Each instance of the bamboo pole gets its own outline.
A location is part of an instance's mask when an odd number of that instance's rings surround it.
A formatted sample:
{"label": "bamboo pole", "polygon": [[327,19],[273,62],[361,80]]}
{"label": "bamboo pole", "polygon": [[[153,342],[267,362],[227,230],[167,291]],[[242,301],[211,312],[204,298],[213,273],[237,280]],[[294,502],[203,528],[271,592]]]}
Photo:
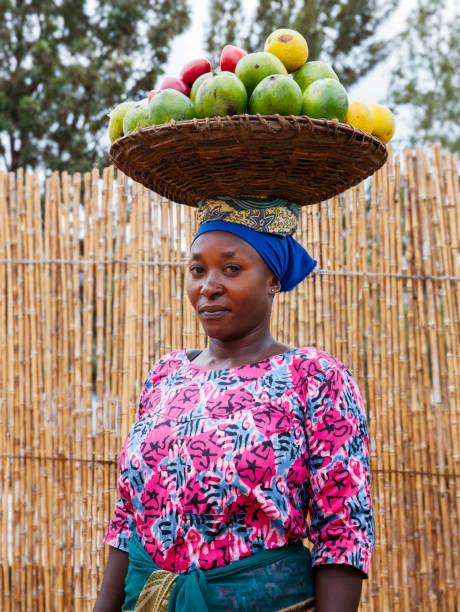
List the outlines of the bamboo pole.
{"label": "bamboo pole", "polygon": [[[160,303],[160,317],[163,322],[163,328],[161,334],[161,354],[168,353],[171,351],[171,337],[169,321],[171,312],[170,307],[170,267],[162,265],[160,269],[160,285],[162,290],[160,294],[161,298]],[[161,198],[161,227],[160,258],[162,262],[167,261],[169,248],[169,218],[168,202],[165,198]]]}
{"label": "bamboo pole", "polygon": [[[369,451],[372,480],[374,484],[374,472],[376,461],[374,450],[374,432],[375,412],[373,402],[375,383],[372,340],[370,312],[370,287],[368,277],[365,275],[362,280],[362,317],[363,333],[362,333],[364,353],[363,357],[364,363],[362,371],[365,377],[365,384],[361,386],[366,408],[368,427]],[[359,218],[359,229],[360,259],[361,269],[364,273],[368,272],[368,245],[369,237],[368,220],[366,212],[366,200],[364,196],[359,200],[360,205]],[[371,610],[376,609],[374,605],[378,593],[377,572],[373,572],[367,584],[363,594],[365,602]],[[336,228],[334,233],[338,233]],[[334,268],[337,269],[337,263]]]}
{"label": "bamboo pole", "polygon": [[[150,309],[150,296],[153,279],[152,270],[152,266],[143,266],[142,301],[142,315],[141,336],[140,340],[141,344],[141,354],[140,383],[143,384],[153,364],[153,358],[151,354],[152,341],[153,339],[151,332],[150,319],[151,314]],[[151,198],[149,190],[145,189],[144,192],[143,213],[142,230],[143,244],[142,257],[144,261],[152,262],[152,252],[153,232],[151,218]]]}
{"label": "bamboo pole", "polygon": [[[136,272],[134,290],[135,294],[136,311],[134,317],[133,336],[131,344],[133,367],[134,389],[133,402],[129,408],[129,425],[131,426],[134,418],[137,399],[140,391],[140,384],[143,374],[141,370],[142,361],[141,357],[142,339],[142,317],[144,274],[144,266],[141,264],[135,264]],[[135,234],[132,239],[135,239],[135,257],[136,261],[144,261],[143,247],[144,217],[144,198],[145,188],[138,184],[136,215],[130,226],[135,227]]]}
{"label": "bamboo pole", "polygon": [[[16,269],[15,281],[16,289],[15,303],[16,325],[15,343],[16,363],[16,379],[17,383],[16,400],[17,409],[14,414],[15,421],[14,428],[16,433],[18,454],[16,464],[24,474],[23,485],[26,492],[30,489],[30,471],[26,473],[29,438],[29,432],[25,431],[20,435],[19,425],[26,422],[26,403],[24,389],[24,385],[20,384],[19,372],[23,372],[27,377],[28,371],[26,354],[29,349],[27,333],[25,327],[25,284],[24,265],[17,264]],[[16,541],[21,552],[21,558],[17,563],[18,577],[17,587],[24,594],[27,589],[30,576],[28,570],[29,563],[26,557],[26,548],[27,544],[26,535],[26,504],[22,504],[17,511],[17,521],[15,525]],[[24,212],[24,177],[23,172],[20,168],[16,174],[16,191],[15,195],[16,219],[16,229],[17,233],[12,243],[15,255],[19,261],[25,257],[23,236],[25,231]],[[16,492],[16,499],[19,500],[19,484],[16,480],[15,484]]]}
{"label": "bamboo pole", "polygon": [[[50,461],[49,463],[50,434],[47,413],[50,398],[47,394],[49,387],[46,372],[48,373],[48,353],[49,343],[47,320],[44,309],[44,305],[48,298],[47,294],[49,275],[45,270],[44,264],[35,265],[36,275],[36,284],[34,294],[34,301],[37,311],[37,353],[38,369],[37,373],[38,395],[40,403],[39,429],[36,434],[39,440],[37,462],[40,468],[39,488],[42,497],[45,496],[45,502],[39,503],[38,518],[40,526],[39,565],[43,565],[39,605],[39,609],[49,609],[50,597],[49,591],[51,554],[49,540],[49,531],[47,523],[51,485],[51,480],[49,476]],[[38,181],[34,185],[33,219],[30,226],[33,226],[35,247],[34,254],[39,263],[46,257],[46,252],[42,219],[46,214],[46,202],[45,206],[45,215],[42,214]]]}
{"label": "bamboo pole", "polygon": [[[320,239],[319,220],[319,205],[316,204],[311,207],[312,209],[311,225],[312,245],[313,258],[317,260],[320,268],[322,266],[321,257]],[[320,347],[324,346],[323,331],[320,313],[318,313],[316,308],[313,308],[314,333],[315,345]],[[321,303],[322,293],[322,280],[320,275],[314,275],[314,296],[313,303]]]}
{"label": "bamboo pole", "polygon": [[[16,324],[14,315],[15,291],[13,280],[16,275],[12,264],[7,264],[7,301],[6,305],[7,311],[7,389],[6,393],[8,410],[8,428],[10,432],[9,449],[9,475],[11,484],[9,502],[13,508],[17,497],[17,490],[19,459],[19,442],[17,438],[18,432],[15,433],[15,412],[13,407],[17,405],[17,399],[15,395],[15,374],[17,370],[15,360],[15,342],[14,337]],[[5,227],[6,251],[7,262],[16,256],[12,234],[16,229],[16,212],[15,185],[14,176],[8,175],[8,219]],[[18,564],[18,551],[13,551],[11,555],[11,570],[10,587],[8,591],[10,610],[17,609],[19,593],[18,592],[17,575],[19,571]],[[12,534],[11,541],[16,541],[16,532],[17,527],[13,527],[12,521],[9,521],[9,530]],[[18,456],[18,461],[13,459]],[[15,526],[19,522],[15,521]]]}
{"label": "bamboo pole", "polygon": [[[386,341],[384,319],[384,309],[382,305],[385,298],[383,278],[374,277],[371,287],[372,291],[372,306],[373,336],[378,339],[374,352],[374,360],[377,384],[375,388],[374,406],[378,424],[375,435],[377,466],[377,477],[374,482],[376,491],[374,495],[376,511],[378,519],[376,523],[376,541],[378,550],[386,551],[389,545],[388,540],[391,535],[387,532],[388,518],[383,509],[387,507],[388,497],[388,446],[387,442],[388,422],[388,413],[385,394],[388,382],[386,378],[385,345]],[[382,218],[386,204],[383,189],[383,177],[388,166],[386,165],[372,178],[375,182],[374,199],[370,207],[373,213],[371,220],[372,228],[372,250],[371,269],[378,273],[382,273],[382,262],[384,255],[384,245],[382,239]],[[377,609],[389,610],[388,592],[391,572],[391,558],[386,562],[377,558],[379,570],[379,587]]]}
{"label": "bamboo pole", "polygon": [[[371,418],[369,424],[370,450],[370,460],[373,471],[373,498],[374,510],[376,518],[375,533],[376,553],[374,557],[374,567],[380,567],[379,551],[383,549],[382,538],[382,524],[380,520],[381,512],[381,496],[383,471],[381,467],[382,459],[382,436],[380,426],[380,407],[379,403],[381,392],[379,343],[375,342],[369,348],[372,370],[372,374],[369,381],[370,396],[369,401],[369,414]],[[379,203],[378,198],[378,175],[373,177],[368,221],[369,231],[368,239],[370,244],[369,267],[374,274],[378,273],[379,257],[377,225]],[[370,314],[369,327],[372,339],[379,338],[379,316],[378,312],[379,294],[378,278],[374,275],[370,281]],[[374,570],[372,580],[375,606],[376,610],[383,609],[383,590],[380,576],[376,577]]]}
{"label": "bamboo pole", "polygon": [[[345,362],[346,360],[346,339],[347,335],[346,304],[344,298],[346,281],[345,276],[337,276],[334,282],[335,291],[334,300],[336,311],[336,352],[337,356]],[[346,269],[344,259],[345,254],[344,235],[344,216],[345,212],[344,207],[344,198],[339,195],[336,199],[336,213],[335,217],[336,221],[334,229],[334,264],[333,269],[341,272]]]}
{"label": "bamboo pole", "polygon": [[[306,347],[308,343],[308,337],[306,328],[307,326],[307,282],[300,284],[297,290],[298,309],[297,318],[297,330],[298,338],[297,338],[299,347]],[[297,233],[298,239],[308,250],[308,240],[306,230],[305,216],[302,211],[299,217]]]}
{"label": "bamboo pole", "polygon": [[[407,479],[404,474],[399,474],[398,465],[402,460],[402,465],[407,466],[409,460],[407,431],[405,425],[405,418],[408,410],[406,389],[407,373],[407,349],[405,341],[404,286],[404,279],[394,279],[393,299],[397,299],[394,305],[394,316],[392,325],[395,336],[395,348],[393,352],[393,363],[394,383],[396,395],[395,402],[396,421],[395,440],[395,447],[398,451],[395,455],[395,470],[397,474],[397,490],[407,490]],[[402,232],[402,225],[404,218],[404,213],[400,195],[401,176],[400,167],[400,158],[396,155],[395,162],[395,179],[392,188],[394,195],[394,202],[392,206],[392,228],[390,232],[394,237],[394,249],[392,256],[391,272],[396,273],[400,270],[404,270]],[[401,586],[400,606],[404,609],[409,609],[410,603],[407,560],[402,543],[404,532],[403,525],[408,523],[407,518],[409,511],[406,495],[404,495],[404,504],[397,504],[396,491],[391,503],[397,505],[399,510],[397,531],[395,540],[395,551],[397,555],[398,569],[398,576]]]}
{"label": "bamboo pole", "polygon": [[181,253],[181,237],[182,223],[181,214],[184,207],[177,204],[173,205],[173,217],[171,220],[171,232],[174,237],[174,242],[172,250],[172,258],[175,265],[172,271],[172,282],[171,286],[172,292],[171,296],[172,318],[172,345],[174,349],[181,348],[183,345],[181,336],[182,324],[182,307],[181,276],[180,263],[182,258]]}
{"label": "bamboo pole", "polygon": [[[329,276],[324,276],[320,278],[323,298],[323,306],[321,314],[321,325],[323,340],[323,346],[325,350],[332,353],[332,342],[331,335],[332,331],[330,305],[329,297],[331,280]],[[329,268],[329,222],[328,215],[330,202],[324,201],[320,204],[319,225],[319,244],[321,256],[320,264],[322,268]],[[295,343],[294,336],[291,341]]]}
{"label": "bamboo pole", "polygon": [[162,267],[157,263],[161,261],[162,224],[163,222],[161,215],[161,196],[156,195],[156,199],[155,214],[153,230],[154,236],[154,243],[153,258],[156,263],[153,269],[154,279],[153,301],[154,305],[154,319],[156,328],[155,341],[155,345],[156,353],[155,360],[158,360],[164,353],[162,342],[162,338],[164,338],[163,323],[161,314],[162,302],[161,294],[163,288],[161,282]]}
{"label": "bamboo pole", "polygon": [[[397,571],[393,571],[391,587],[394,593],[394,605],[401,606],[401,574],[399,570],[399,543],[404,522],[403,504],[398,504],[397,497],[397,491],[403,489],[404,483],[397,469],[399,463],[404,457],[401,437],[402,427],[399,419],[400,401],[398,397],[399,385],[399,376],[401,349],[398,338],[398,318],[396,297],[401,280],[393,277],[387,277],[385,283],[386,302],[385,306],[387,333],[387,341],[386,358],[388,362],[388,375],[390,383],[386,394],[389,411],[389,421],[392,443],[389,447],[389,488],[388,497],[391,507],[396,508],[397,524],[393,526],[392,536],[389,541],[390,554]],[[398,209],[398,196],[395,192],[395,173],[394,162],[390,153],[391,158],[389,171],[386,175],[386,184],[383,191],[386,193],[387,207],[382,233],[384,233],[384,240],[386,255],[383,259],[385,272],[392,274],[397,273],[396,260],[396,248],[395,241],[398,235],[398,230],[400,219],[396,220],[396,213]]]}
{"label": "bamboo pole", "polygon": [[125,279],[127,267],[123,262],[126,256],[126,248],[127,240],[126,236],[128,205],[128,178],[121,173],[117,173],[117,213],[115,247],[114,253],[115,258],[113,283],[114,287],[113,312],[113,342],[114,346],[111,373],[111,387],[113,398],[113,413],[118,419],[115,423],[116,438],[118,445],[121,445],[122,432],[120,431],[121,413],[121,407],[119,401],[123,394],[123,373],[124,333],[125,317],[124,298],[126,283]]}
{"label": "bamboo pole", "polygon": [[[82,386],[83,412],[82,416],[83,426],[83,458],[92,459],[93,455],[92,432],[92,367],[93,333],[94,287],[94,265],[86,262],[82,267],[83,286],[82,337]],[[85,173],[83,179],[83,212],[84,216],[83,225],[84,229],[83,242],[83,258],[85,262],[94,261],[94,210],[91,189],[91,173]],[[92,592],[92,565],[94,560],[94,554],[92,550],[93,540],[92,520],[83,523],[83,539],[89,543],[83,550],[83,571],[82,590],[86,606],[93,597]],[[85,468],[82,472],[82,503],[88,515],[92,518],[92,510],[91,501],[93,486],[93,471]]]}
{"label": "bamboo pole", "polygon": [[[38,384],[37,335],[37,311],[35,303],[35,268],[34,264],[28,264],[25,269],[26,290],[25,295],[25,310],[27,321],[26,336],[29,340],[29,345],[26,349],[26,357],[29,363],[29,368],[25,375],[30,382],[28,398],[27,420],[30,424],[30,432],[29,445],[26,451],[28,456],[28,464],[27,469],[30,476],[30,486],[27,497],[26,506],[26,515],[28,519],[26,533],[29,580],[28,595],[26,604],[28,609],[33,609],[34,604],[37,610],[43,610],[43,603],[39,589],[40,582],[38,556],[40,531],[38,517],[39,494],[36,485],[40,478],[39,465],[35,458],[38,450],[39,414],[40,410]],[[26,260],[34,257],[34,225],[30,222],[33,218],[34,199],[36,195],[36,177],[27,173],[25,189],[25,248],[24,252]]]}
{"label": "bamboo pole", "polygon": [[[93,191],[95,198],[97,193],[97,208],[95,250],[97,263],[95,270],[95,312],[96,316],[95,325],[96,336],[95,341],[95,365],[96,369],[95,382],[96,404],[92,422],[93,428],[94,454],[95,463],[94,468],[93,492],[94,506],[94,553],[96,562],[93,567],[93,582],[95,595],[98,591],[99,567],[105,567],[105,548],[103,544],[105,497],[105,431],[107,415],[104,393],[104,377],[105,365],[104,354],[107,345],[106,340],[107,335],[105,314],[106,290],[106,266],[105,262],[107,242],[109,238],[107,224],[109,204],[108,200],[109,192],[107,184],[107,169],[105,169],[102,176],[102,186],[98,172],[92,175],[93,185],[97,183],[97,190]],[[98,189],[101,184],[102,189]]]}
{"label": "bamboo pole", "polygon": [[[359,385],[362,392],[364,401],[366,401],[366,371],[364,334],[364,293],[363,288],[368,279],[365,277],[357,278],[358,282],[356,287],[357,293],[356,297],[357,303],[357,326],[359,330],[359,340],[357,348],[358,358],[355,373]],[[357,272],[364,269],[367,265],[366,261],[367,257],[367,249],[365,228],[366,220],[366,200],[364,186],[362,184],[357,187],[357,201],[355,225],[356,237],[356,253],[355,268]]]}
{"label": "bamboo pole", "polygon": [[[113,356],[113,318],[112,314],[113,302],[113,265],[112,261],[114,248],[113,227],[113,203],[114,170],[111,166],[104,170],[103,177],[104,182],[105,212],[107,223],[106,245],[104,256],[108,262],[105,268],[106,287],[105,292],[105,320],[104,329],[105,333],[104,382],[103,394],[104,400],[103,456],[103,498],[98,517],[100,554],[100,567],[106,566],[108,552],[107,547],[103,543],[103,537],[107,528],[106,519],[113,512],[112,490],[112,479],[111,475],[112,469],[111,461],[112,455],[112,446],[115,434],[115,416],[113,412],[112,394],[110,390],[110,366]],[[98,571],[97,589],[99,593],[101,581],[101,575]]]}
{"label": "bamboo pole", "polygon": [[[70,332],[72,340],[72,357],[73,393],[72,418],[71,425],[73,436],[73,451],[76,459],[72,466],[72,472],[74,476],[72,491],[73,497],[73,527],[74,531],[73,544],[73,562],[74,604],[76,612],[83,612],[83,551],[84,545],[82,541],[83,524],[85,517],[82,501],[82,472],[85,464],[80,461],[84,456],[83,443],[84,443],[82,403],[83,399],[82,354],[82,311],[80,297],[80,266],[74,262],[71,269],[72,285],[72,306]],[[72,184],[70,250],[70,257],[75,262],[79,261],[79,237],[81,174],[75,174],[72,179]]]}
{"label": "bamboo pole", "polygon": [[114,326],[113,317],[114,282],[113,278],[114,268],[113,260],[114,256],[114,238],[113,234],[114,212],[114,196],[113,192],[114,182],[114,168],[111,166],[104,169],[103,176],[103,196],[105,205],[106,225],[106,247],[104,256],[108,262],[104,267],[106,278],[106,284],[104,305],[105,309],[104,314],[105,319],[104,328],[105,335],[104,368],[103,378],[104,384],[103,391],[104,395],[105,423],[105,429],[104,457],[105,461],[110,455],[109,444],[110,437],[113,437],[115,416],[114,412],[113,397],[110,385],[110,365],[113,360],[114,346],[113,330]]}
{"label": "bamboo pole", "polygon": [[[408,487],[407,494],[409,509],[408,515],[411,520],[411,528],[408,533],[409,581],[411,586],[410,593],[411,599],[415,602],[420,590],[420,579],[416,565],[418,540],[417,535],[420,528],[420,519],[418,515],[419,506],[416,502],[420,499],[421,483],[421,474],[419,468],[414,474],[412,486]],[[413,333],[408,333],[407,338],[407,346],[409,366],[408,371],[409,390],[408,401],[409,412],[406,418],[408,433],[408,445],[409,467],[420,465],[418,458],[418,430],[417,397],[416,390],[417,380],[415,366],[415,338]],[[405,151],[404,164],[404,183],[405,187],[403,200],[404,208],[406,255],[406,270],[408,274],[413,274],[413,254],[415,246],[413,237],[411,213],[411,183],[409,179],[411,161]],[[415,327],[413,305],[414,282],[410,277],[407,281],[407,326],[412,331]]]}
{"label": "bamboo pole", "polygon": [[[14,386],[10,389],[11,407],[15,406],[20,408],[19,390],[14,379],[18,374],[19,367],[17,363],[21,361],[22,348],[18,347],[19,324],[17,307],[22,300],[18,293],[21,285],[21,279],[17,264],[13,265],[14,274],[8,306],[12,314],[12,324],[8,331],[11,335],[9,339],[12,349],[10,353],[10,370],[12,374],[11,382]],[[9,180],[10,208],[10,257],[18,259],[18,247],[17,243],[19,231],[17,200],[17,181],[14,175],[10,173]],[[17,427],[16,409],[11,411],[11,430],[13,434],[13,454],[17,459],[13,463],[12,473],[13,495],[13,504],[19,496],[18,487],[22,470],[21,459],[21,441]],[[17,546],[13,554],[12,569],[12,576],[13,606],[18,606],[20,601],[19,594],[21,587],[21,547]],[[17,543],[21,537],[21,509],[13,525],[13,538]]]}
{"label": "bamboo pole", "polygon": [[[0,494],[3,501],[0,514],[0,532],[1,570],[0,585],[3,596],[2,604],[8,612],[11,608],[11,584],[10,571],[11,561],[9,551],[9,535],[10,531],[9,520],[9,509],[11,502],[10,458],[12,454],[9,413],[7,400],[9,392],[9,380],[10,370],[8,348],[9,350],[8,325],[12,313],[8,311],[8,299],[11,263],[2,263],[0,267],[0,375],[0,438],[5,456],[0,459]],[[8,183],[6,174],[0,174],[0,258],[3,262],[7,262],[9,254],[8,249],[9,240],[8,217]]]}
{"label": "bamboo pole", "polygon": [[[167,350],[169,352],[176,348],[174,342],[174,328],[176,325],[176,321],[173,316],[174,308],[175,278],[173,265],[167,266],[169,282],[168,309],[169,314],[168,318],[169,326],[169,336],[170,344]],[[168,222],[167,226],[168,230],[168,255],[170,264],[174,264],[174,252],[176,251],[175,238],[175,230],[176,224],[174,218],[174,210],[175,204],[168,200]]]}
{"label": "bamboo pole", "polygon": [[[394,401],[391,382],[391,322],[389,310],[391,302],[391,280],[388,276],[382,280],[380,293],[381,345],[382,357],[380,361],[380,377],[382,384],[381,403],[380,407],[383,430],[383,442],[382,446],[383,452],[383,502],[385,507],[390,507],[392,487],[394,483],[394,463],[393,444],[390,443],[393,424]],[[388,172],[381,172],[380,177],[382,184],[379,212],[379,234],[381,243],[380,270],[386,274],[390,272],[390,232],[385,230],[389,222],[390,202]],[[392,551],[393,539],[390,535],[392,522],[390,514],[385,513],[385,546],[390,558],[389,568],[384,574],[388,585],[384,592],[386,596],[390,589],[395,588],[398,598],[398,586],[394,584],[395,573],[390,571],[393,559]],[[389,607],[389,599],[385,596],[384,603],[385,608]],[[387,169],[391,164],[391,160],[387,165]]]}
{"label": "bamboo pole", "polygon": [[[199,348],[196,339],[193,327],[193,314],[191,305],[188,299],[184,299],[183,309],[184,307],[184,327],[182,337],[183,335],[183,347],[187,349],[194,349]],[[192,211],[190,207],[185,207],[184,214],[184,230],[185,246],[184,248],[187,258],[189,253],[192,240],[192,234],[193,230],[192,225]],[[184,278],[184,283],[186,282]]]}

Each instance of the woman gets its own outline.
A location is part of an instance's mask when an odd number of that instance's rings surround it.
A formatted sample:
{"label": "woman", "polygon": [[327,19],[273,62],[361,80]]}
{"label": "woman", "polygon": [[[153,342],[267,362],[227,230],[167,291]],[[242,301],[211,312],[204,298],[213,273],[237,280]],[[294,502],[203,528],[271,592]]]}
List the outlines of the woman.
{"label": "woman", "polygon": [[[349,371],[337,359],[314,347],[297,348],[277,342],[270,333],[270,315],[275,294],[292,289],[312,271],[316,263],[292,237],[300,210],[295,204],[270,198],[263,200],[222,198],[202,202],[199,209],[200,228],[191,247],[186,291],[209,340],[204,351],[173,351],[152,368],[142,389],[137,418],[119,457],[120,500],[105,538],[110,547],[108,563],[94,612],[129,610],[209,611],[222,610],[350,612],[358,609],[363,578],[367,577],[373,543],[373,532],[366,424],[361,395]],[[307,536],[313,543],[312,557],[300,541]]]}

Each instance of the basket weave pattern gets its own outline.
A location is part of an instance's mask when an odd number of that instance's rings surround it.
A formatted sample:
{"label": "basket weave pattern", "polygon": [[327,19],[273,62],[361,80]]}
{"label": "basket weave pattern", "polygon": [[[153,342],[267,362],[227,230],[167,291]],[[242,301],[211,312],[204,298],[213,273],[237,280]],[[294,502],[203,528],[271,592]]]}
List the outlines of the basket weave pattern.
{"label": "basket weave pattern", "polygon": [[234,196],[275,196],[288,199],[301,205],[312,204],[336,195],[365,179],[383,165],[388,157],[386,147],[380,140],[348,125],[332,121],[311,119],[303,116],[255,115],[238,115],[176,122],[140,129],[115,141],[109,152],[114,165],[136,181],[175,202],[196,206],[200,200],[221,195]]}

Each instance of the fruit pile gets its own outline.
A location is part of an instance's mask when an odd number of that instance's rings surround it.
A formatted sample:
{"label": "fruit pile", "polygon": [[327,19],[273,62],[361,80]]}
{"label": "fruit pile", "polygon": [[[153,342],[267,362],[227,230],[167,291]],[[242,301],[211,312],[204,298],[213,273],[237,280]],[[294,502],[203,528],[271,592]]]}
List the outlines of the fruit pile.
{"label": "fruit pile", "polygon": [[158,90],[152,90],[146,100],[140,102],[130,101],[121,103],[110,113],[109,134],[112,142],[138,128],[166,123],[172,120],[179,121],[200,118],[241,114],[245,113],[267,115],[302,115],[319,119],[336,119],[377,137],[385,143],[389,142],[393,135],[395,127],[394,116],[387,107],[349,99],[348,94],[331,66],[321,61],[307,61],[308,53],[307,41],[300,33],[289,29],[278,29],[268,36],[263,51],[248,54],[236,46],[228,45],[221,51],[220,70],[213,71],[209,61],[201,58],[190,61],[183,68],[179,78],[166,77]]}

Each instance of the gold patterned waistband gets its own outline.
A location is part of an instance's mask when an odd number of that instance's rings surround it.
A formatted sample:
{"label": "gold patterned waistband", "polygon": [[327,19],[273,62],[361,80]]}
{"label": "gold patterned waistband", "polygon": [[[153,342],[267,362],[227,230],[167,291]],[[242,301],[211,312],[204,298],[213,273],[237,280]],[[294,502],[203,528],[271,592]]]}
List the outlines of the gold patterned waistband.
{"label": "gold patterned waistband", "polygon": [[151,573],[144,586],[138,598],[134,611],[124,611],[127,612],[167,612],[169,599],[178,575],[178,574],[164,570],[158,570]]}

